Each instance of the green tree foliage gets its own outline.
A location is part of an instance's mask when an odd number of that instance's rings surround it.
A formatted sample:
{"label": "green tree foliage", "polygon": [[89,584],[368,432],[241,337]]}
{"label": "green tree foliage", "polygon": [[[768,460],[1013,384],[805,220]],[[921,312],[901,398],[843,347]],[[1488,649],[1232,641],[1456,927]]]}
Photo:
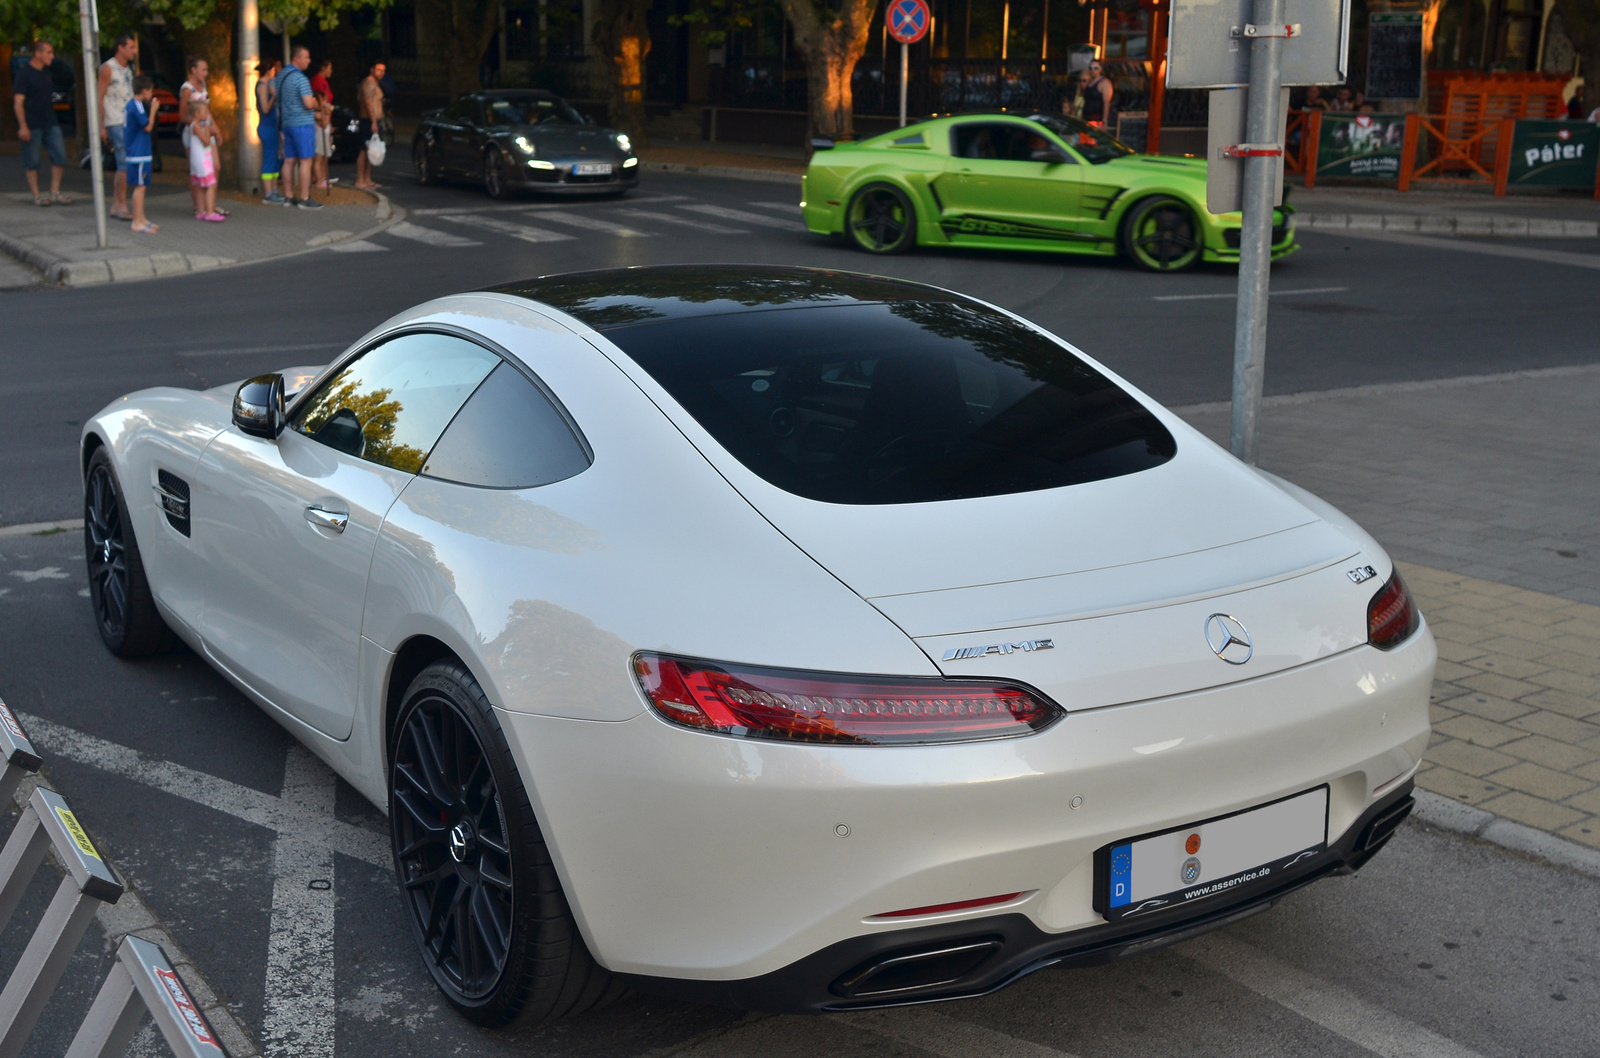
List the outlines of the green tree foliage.
{"label": "green tree foliage", "polygon": [[755,26],[754,12],[758,4],[749,0],[699,0],[686,13],[669,15],[667,22],[674,27],[691,26],[697,28],[700,42],[707,47],[725,47],[730,36]]}
{"label": "green tree foliage", "polygon": [[410,473],[420,473],[426,453],[415,447],[397,443],[394,438],[398,417],[403,408],[400,401],[391,399],[392,391],[386,388],[363,392],[361,379],[353,378],[318,396],[306,416],[302,429],[313,437],[329,420],[343,412],[350,412],[361,425],[365,446],[361,453],[362,457],[384,465]]}

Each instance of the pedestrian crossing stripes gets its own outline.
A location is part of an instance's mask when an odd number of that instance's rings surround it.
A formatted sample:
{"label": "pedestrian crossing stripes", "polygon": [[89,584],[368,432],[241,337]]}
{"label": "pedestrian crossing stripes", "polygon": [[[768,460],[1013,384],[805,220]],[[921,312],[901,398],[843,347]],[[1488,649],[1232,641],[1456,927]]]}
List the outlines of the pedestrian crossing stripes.
{"label": "pedestrian crossing stripes", "polygon": [[[794,216],[798,207],[792,202],[756,201],[741,203],[746,209],[694,201],[685,196],[661,196],[633,198],[624,208],[611,203],[526,203],[513,206],[492,205],[411,210],[408,218],[426,218],[426,225],[405,219],[368,238],[350,240],[327,247],[330,251],[347,254],[385,252],[398,247],[383,236],[439,248],[469,248],[485,246],[484,240],[452,229],[467,228],[478,236],[494,235],[536,244],[562,242],[597,236],[632,239],[697,232],[714,236],[748,236],[756,229],[804,233],[807,229]],[[647,203],[653,208],[636,208]],[[782,219],[775,213],[789,213]]]}
{"label": "pedestrian crossing stripes", "polygon": [[478,241],[454,234],[413,224],[408,221],[402,221],[387,229],[386,233],[401,238],[436,246],[459,247],[482,245]]}
{"label": "pedestrian crossing stripes", "polygon": [[805,231],[805,227],[797,221],[782,220],[767,216],[736,209],[708,204],[691,204],[679,208],[723,219],[758,225],[766,227],[797,231]]}
{"label": "pedestrian crossing stripes", "polygon": [[474,214],[448,215],[440,218],[458,224],[462,224],[505,235],[525,241],[535,243],[553,242],[575,239],[573,235],[548,230],[530,225],[521,224],[499,218]]}
{"label": "pedestrian crossing stripes", "polygon": [[661,212],[629,209],[617,211],[622,214],[633,218],[695,229],[712,234],[749,234],[748,229],[734,228],[703,221],[678,216]]}

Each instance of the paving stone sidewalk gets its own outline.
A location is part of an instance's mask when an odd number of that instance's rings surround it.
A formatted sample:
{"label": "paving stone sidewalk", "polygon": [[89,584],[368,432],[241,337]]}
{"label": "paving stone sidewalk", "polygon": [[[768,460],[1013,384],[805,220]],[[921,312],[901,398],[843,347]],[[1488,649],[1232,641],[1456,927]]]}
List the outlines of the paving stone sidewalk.
{"label": "paving stone sidewalk", "polygon": [[1441,651],[1432,702],[1434,736],[1416,783],[1421,787],[1594,848],[1600,848],[1600,607],[1423,566],[1399,564],[1429,623]]}
{"label": "paving stone sidewalk", "polygon": [[159,174],[147,193],[146,214],[161,229],[155,235],[135,235],[126,221],[107,220],[108,247],[97,247],[90,175],[84,170],[68,169],[62,188],[76,200],[72,204],[38,207],[25,190],[19,157],[0,155],[0,213],[0,250],[52,281],[74,286],[157,277],[282,256],[368,234],[385,223],[400,219],[400,213],[383,197],[341,188],[312,195],[330,202],[321,210],[310,211],[262,205],[259,200],[233,195],[219,196],[219,205],[232,211],[226,223],[196,222],[180,159],[165,158],[170,172]]}

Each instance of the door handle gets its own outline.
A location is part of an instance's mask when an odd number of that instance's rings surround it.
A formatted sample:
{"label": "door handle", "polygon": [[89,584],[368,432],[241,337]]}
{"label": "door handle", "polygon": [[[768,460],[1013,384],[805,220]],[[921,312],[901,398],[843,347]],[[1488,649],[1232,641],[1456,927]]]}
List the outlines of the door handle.
{"label": "door handle", "polygon": [[342,533],[348,524],[349,517],[347,512],[330,511],[315,505],[305,507],[305,519],[316,527],[327,529],[336,533]]}

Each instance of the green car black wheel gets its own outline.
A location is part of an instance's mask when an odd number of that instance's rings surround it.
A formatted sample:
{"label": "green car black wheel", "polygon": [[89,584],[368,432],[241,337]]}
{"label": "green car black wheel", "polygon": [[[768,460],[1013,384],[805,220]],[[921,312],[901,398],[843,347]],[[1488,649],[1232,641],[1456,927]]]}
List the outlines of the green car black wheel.
{"label": "green car black wheel", "polygon": [[846,215],[847,233],[856,246],[868,252],[878,254],[904,253],[916,243],[916,216],[911,201],[898,189],[888,184],[872,184],[859,190],[851,200]]}
{"label": "green car black wheel", "polygon": [[1173,272],[1190,268],[1201,259],[1203,251],[1202,230],[1191,208],[1179,199],[1157,195],[1137,203],[1129,210],[1122,224],[1121,239],[1123,250],[1139,267],[1150,271]]}

